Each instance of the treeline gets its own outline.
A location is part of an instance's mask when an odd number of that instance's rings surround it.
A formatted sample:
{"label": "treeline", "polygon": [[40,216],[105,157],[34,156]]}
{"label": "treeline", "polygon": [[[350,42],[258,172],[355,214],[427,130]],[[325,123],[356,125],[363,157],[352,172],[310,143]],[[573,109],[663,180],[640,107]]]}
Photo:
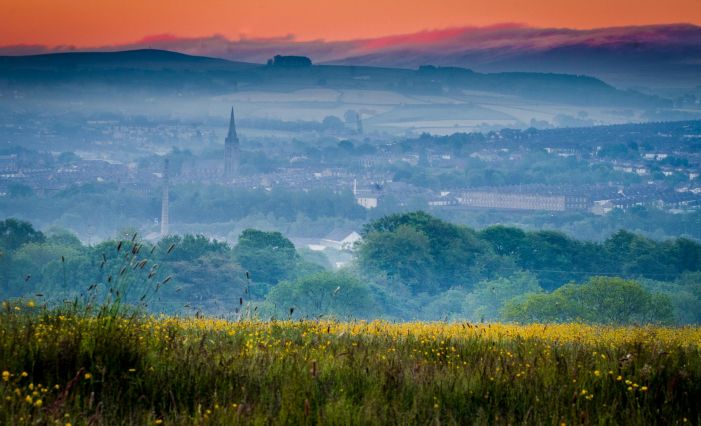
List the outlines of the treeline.
{"label": "treeline", "polygon": [[293,244],[279,233],[247,230],[240,235],[239,243],[232,248],[228,244],[209,239],[201,235],[169,236],[154,244],[141,240],[134,231],[125,232],[117,238],[94,245],[84,245],[71,233],[58,230],[46,234],[33,228],[31,224],[13,219],[0,221],[0,299],[23,297],[52,301],[121,298],[123,302],[150,304],[149,309],[174,313],[178,312],[199,311],[214,314],[225,314],[239,309],[244,297],[247,301],[262,299],[270,288],[282,280],[295,278],[322,271],[323,267],[304,260],[296,251]]}
{"label": "treeline", "polygon": [[524,321],[576,321],[612,323],[700,323],[701,317],[701,245],[685,238],[656,241],[625,231],[619,231],[601,243],[580,241],[554,231],[524,231],[515,227],[493,226],[479,231],[446,222],[421,212],[387,216],[366,225],[357,253],[357,270],[377,286],[377,300],[383,311],[396,318],[494,320]]}
{"label": "treeline", "polygon": [[640,158],[638,150],[649,152],[660,152],[681,150],[697,152],[701,149],[701,143],[686,136],[701,131],[701,120],[691,121],[664,121],[582,127],[566,127],[550,129],[503,129],[497,132],[479,133],[456,133],[441,136],[424,134],[417,138],[406,139],[400,144],[410,150],[429,149],[444,151],[448,149],[458,153],[466,149],[472,150],[486,148],[522,146],[533,147],[557,147],[589,150],[599,146],[607,149],[624,146],[634,149],[636,158]]}
{"label": "treeline", "polygon": [[[587,185],[604,184],[608,182],[618,182],[626,184],[635,184],[643,181],[640,176],[614,170],[610,165],[602,163],[593,164],[589,161],[573,157],[564,158],[550,155],[543,151],[532,150],[518,153],[517,159],[512,153],[506,152],[491,154],[495,157],[488,161],[470,157],[470,153],[464,155],[462,162],[464,166],[459,169],[438,168],[425,165],[396,164],[390,168],[394,180],[410,183],[417,186],[437,190],[454,188],[517,185],[558,183],[564,185]],[[671,180],[658,170],[651,170],[656,180]],[[673,178],[681,181],[681,175]],[[689,179],[686,175],[682,179]]]}
{"label": "treeline", "polygon": [[96,245],[84,245],[71,233],[56,230],[44,233],[33,228],[31,224],[13,219],[0,222],[0,299],[24,297],[55,303],[65,300],[123,300],[159,312],[241,316],[244,312],[263,318],[380,318],[399,320],[540,321],[551,322],[580,321],[596,323],[701,323],[701,244],[682,238],[657,242],[622,230],[601,243],[579,241],[553,231],[524,231],[514,227],[496,226],[477,231],[465,226],[451,224],[421,212],[387,216],[365,225],[362,240],[354,249],[354,263],[340,271],[334,271],[324,257],[299,250],[280,233],[245,229],[234,246],[198,235],[170,236],[155,243],[144,242],[133,230]]}
{"label": "treeline", "polygon": [[622,230],[611,236],[602,243],[577,240],[555,231],[525,231],[518,228],[503,226],[492,226],[479,231],[446,222],[422,212],[386,216],[366,225],[363,231],[364,241],[359,250],[360,268],[382,275],[387,281],[405,285],[415,293],[433,292],[456,287],[472,288],[477,281],[509,275],[519,271],[527,271],[535,275],[545,290],[553,290],[569,281],[581,281],[593,276],[608,275],[673,281],[686,272],[701,271],[701,245],[685,238],[656,241]]}

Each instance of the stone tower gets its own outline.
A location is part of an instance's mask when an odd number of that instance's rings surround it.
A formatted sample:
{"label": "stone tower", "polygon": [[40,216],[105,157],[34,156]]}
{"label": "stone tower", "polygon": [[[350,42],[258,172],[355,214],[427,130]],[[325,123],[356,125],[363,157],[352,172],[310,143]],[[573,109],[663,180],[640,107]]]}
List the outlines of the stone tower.
{"label": "stone tower", "polygon": [[231,112],[228,134],[225,140],[224,174],[225,180],[229,180],[237,175],[239,166],[240,148],[239,141],[236,130],[233,106]]}

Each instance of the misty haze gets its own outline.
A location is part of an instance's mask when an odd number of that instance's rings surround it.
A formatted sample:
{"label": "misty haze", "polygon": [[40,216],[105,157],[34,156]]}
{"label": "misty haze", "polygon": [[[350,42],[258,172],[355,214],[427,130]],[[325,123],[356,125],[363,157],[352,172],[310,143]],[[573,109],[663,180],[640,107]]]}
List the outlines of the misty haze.
{"label": "misty haze", "polygon": [[[426,5],[426,24],[404,34],[368,32],[345,38],[244,37],[213,25],[212,33],[154,36],[135,41],[53,43],[51,28],[26,38],[13,23],[0,42],[0,424],[701,424],[701,142],[701,8],[693,17],[684,0],[675,0],[658,18],[593,27],[574,23],[576,6],[561,5],[562,25],[498,24],[477,27],[456,7],[463,25],[446,24],[450,7]],[[635,16],[654,16],[657,10],[646,4]],[[673,23],[674,13],[685,14],[692,24]]]}

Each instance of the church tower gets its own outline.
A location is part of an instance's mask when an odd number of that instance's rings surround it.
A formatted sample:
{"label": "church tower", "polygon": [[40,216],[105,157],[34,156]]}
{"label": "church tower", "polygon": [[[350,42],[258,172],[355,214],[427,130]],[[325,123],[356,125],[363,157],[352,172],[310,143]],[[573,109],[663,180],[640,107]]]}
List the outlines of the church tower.
{"label": "church tower", "polygon": [[224,158],[225,162],[224,167],[224,175],[225,179],[230,180],[238,173],[240,152],[239,140],[237,136],[234,115],[234,110],[232,106],[228,134],[225,140],[225,154]]}

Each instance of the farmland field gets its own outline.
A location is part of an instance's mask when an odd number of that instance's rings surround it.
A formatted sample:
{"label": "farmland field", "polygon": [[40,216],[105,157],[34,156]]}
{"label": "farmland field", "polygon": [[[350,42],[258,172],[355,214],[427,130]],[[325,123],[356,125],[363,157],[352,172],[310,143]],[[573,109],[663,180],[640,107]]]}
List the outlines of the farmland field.
{"label": "farmland field", "polygon": [[25,304],[5,304],[0,319],[0,423],[5,424],[293,424],[641,424],[698,424],[701,419],[701,328],[611,327],[569,324],[541,325],[303,321],[227,321],[218,319],[155,317],[104,310],[93,314],[70,309],[48,311]]}

